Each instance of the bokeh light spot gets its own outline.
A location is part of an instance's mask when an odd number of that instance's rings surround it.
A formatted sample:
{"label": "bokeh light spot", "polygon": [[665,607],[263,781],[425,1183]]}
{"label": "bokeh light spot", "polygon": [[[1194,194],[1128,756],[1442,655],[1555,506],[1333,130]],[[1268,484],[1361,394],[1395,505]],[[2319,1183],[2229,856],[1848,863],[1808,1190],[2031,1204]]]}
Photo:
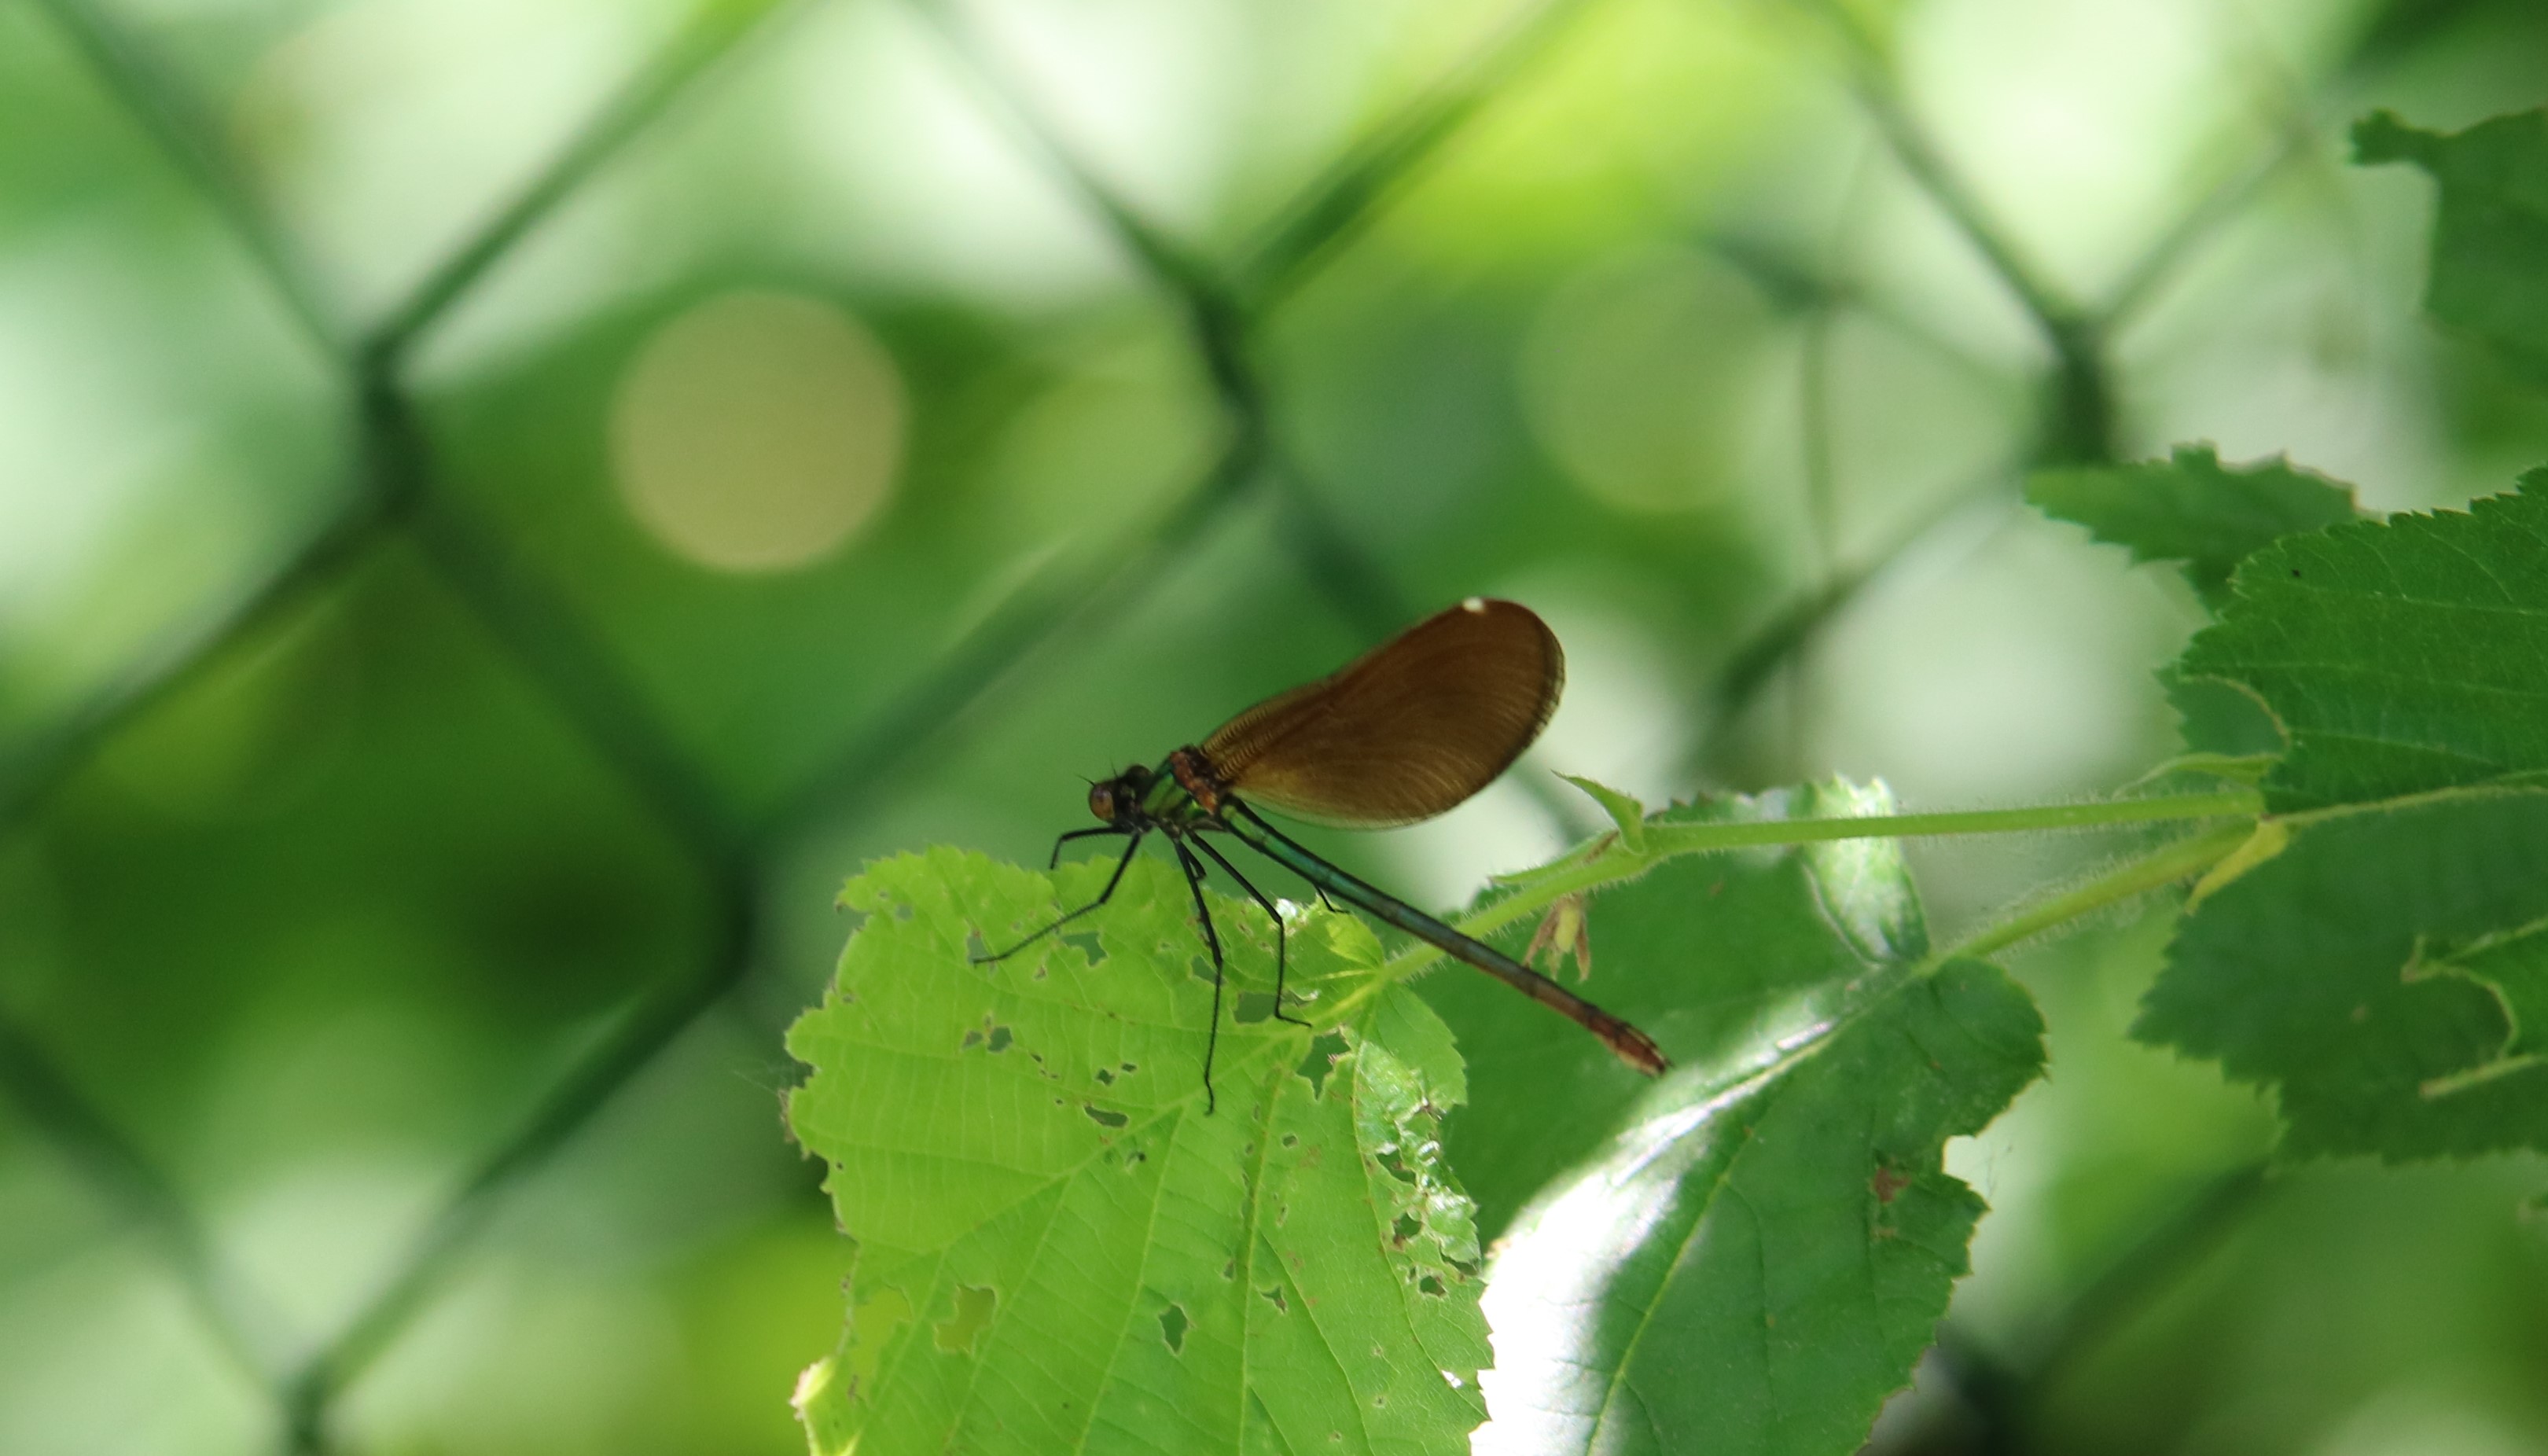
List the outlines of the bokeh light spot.
{"label": "bokeh light spot", "polygon": [[1606,503],[1625,510],[1671,512],[1719,505],[1741,495],[1744,462],[1754,446],[1773,375],[1763,367],[1761,344],[1772,321],[1762,297],[1722,265],[1678,249],[1640,250],[1595,264],[1556,291],[1542,310],[1521,354],[1520,381],[1525,416],[1540,442],[1580,487]]}
{"label": "bokeh light spot", "polygon": [[738,290],[702,302],[657,328],[619,382],[612,408],[610,439],[614,484],[633,516],[666,548],[696,564],[729,572],[775,572],[805,567],[837,550],[890,499],[905,436],[906,397],[891,357],[867,330],[841,310],[819,299],[773,292]]}

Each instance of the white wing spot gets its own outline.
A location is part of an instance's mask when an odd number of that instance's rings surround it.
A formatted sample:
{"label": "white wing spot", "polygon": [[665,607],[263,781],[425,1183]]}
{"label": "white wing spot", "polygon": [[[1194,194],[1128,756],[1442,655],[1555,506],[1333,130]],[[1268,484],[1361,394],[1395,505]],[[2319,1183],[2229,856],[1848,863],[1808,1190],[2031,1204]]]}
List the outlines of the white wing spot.
{"label": "white wing spot", "polygon": [[1484,614],[1487,608],[1484,598],[1476,596],[1471,596],[1464,599],[1461,607],[1467,612],[1473,614]]}

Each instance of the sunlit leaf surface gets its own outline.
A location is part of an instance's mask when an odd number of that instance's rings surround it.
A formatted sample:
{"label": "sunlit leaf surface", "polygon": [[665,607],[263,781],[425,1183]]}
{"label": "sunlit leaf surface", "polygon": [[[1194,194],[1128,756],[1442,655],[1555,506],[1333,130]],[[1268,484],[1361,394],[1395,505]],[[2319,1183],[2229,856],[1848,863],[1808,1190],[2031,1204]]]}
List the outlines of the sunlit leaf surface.
{"label": "sunlit leaf surface", "polygon": [[[1214,912],[1234,956],[1228,1010],[1255,1019],[1223,1029],[1209,1115],[1200,1071],[1213,1003],[1185,886],[1163,863],[1140,861],[1112,904],[1083,922],[1096,941],[1050,939],[994,965],[967,960],[976,930],[1002,944],[1057,913],[1047,877],[947,849],[873,864],[843,897],[867,917],[850,941],[833,994],[792,1031],[789,1048],[815,1070],[788,1103],[797,1138],[832,1166],[827,1183],[843,1228],[860,1245],[843,1349],[809,1374],[798,1398],[820,1449],[894,1452],[1344,1450],[1457,1453],[1481,1415],[1475,1375],[1486,1354],[1477,1304],[1479,1251],[1468,1202],[1440,1165],[1433,1126],[1464,1090],[1450,1035],[1418,999],[1373,980],[1379,946],[1358,922],[1310,910],[1293,922],[1290,979],[1319,1035],[1264,1018],[1272,950],[1263,911],[1215,896]],[[1055,875],[1070,905],[1095,894],[1107,865],[1087,864]]]}
{"label": "sunlit leaf surface", "polygon": [[1992,966],[1968,960],[1882,990],[1787,1043],[1758,1046],[1756,1060],[1690,1068],[1674,1076],[1603,1151],[1524,1213],[1493,1265],[1486,1307],[1495,1330],[1496,1369],[1486,1377],[1493,1420],[1480,1435],[1480,1453],[1702,1452],[1845,1453],[1857,1448],[1885,1397],[1904,1384],[1943,1313],[1983,1201],[1940,1166],[1946,1138],[1981,1130],[2042,1068],[2041,1024],[2030,998]]}

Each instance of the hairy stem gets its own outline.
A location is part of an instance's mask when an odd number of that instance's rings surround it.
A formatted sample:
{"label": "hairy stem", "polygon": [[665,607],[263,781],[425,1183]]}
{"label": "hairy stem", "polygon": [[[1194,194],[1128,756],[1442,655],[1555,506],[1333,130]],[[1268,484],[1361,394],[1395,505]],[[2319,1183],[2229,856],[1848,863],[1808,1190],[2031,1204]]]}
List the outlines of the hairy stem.
{"label": "hairy stem", "polygon": [[2029,907],[1963,941],[1939,959],[1962,956],[1987,956],[2054,927],[2200,872],[2233,852],[2253,834],[2252,825],[2230,824],[2202,835],[2178,841],[2129,863],[2083,886]]}
{"label": "hairy stem", "polygon": [[[1718,823],[1647,823],[1643,851],[1631,851],[1608,835],[1590,843],[1505,898],[1452,923],[1465,934],[1482,937],[1543,911],[1560,898],[1640,876],[1666,860],[1689,854],[1866,838],[1922,837],[2108,827],[2229,817],[2242,821],[2170,847],[2067,895],[2018,916],[1957,949],[1958,955],[1983,955],[2061,922],[2206,867],[2246,840],[2263,805],[2260,793],[2243,788],[2218,792],[1964,812]],[[1426,945],[1392,956],[1382,981],[1400,980],[1444,954]]]}

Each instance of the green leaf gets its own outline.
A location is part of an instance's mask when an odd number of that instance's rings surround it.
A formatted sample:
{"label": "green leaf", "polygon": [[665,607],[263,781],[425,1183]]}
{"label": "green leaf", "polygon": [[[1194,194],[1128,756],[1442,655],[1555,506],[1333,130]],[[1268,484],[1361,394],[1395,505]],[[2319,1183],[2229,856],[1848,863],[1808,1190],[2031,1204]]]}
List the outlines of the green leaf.
{"label": "green leaf", "polygon": [[[1797,1033],[1823,1017],[1836,988],[1929,951],[1919,905],[1895,841],[1856,840],[1681,857],[1595,894],[1589,905],[1598,966],[1582,993],[1644,1029],[1682,1065],[1715,1061],[1762,1037]],[[1492,1237],[1542,1186],[1598,1147],[1648,1086],[1600,1046],[1544,1009],[1455,962],[1430,971],[1415,984],[1455,1031],[1472,1064],[1495,1070],[1476,1079],[1469,1104],[1446,1120],[1445,1142]],[[1748,822],[1888,813],[1895,805],[1885,789],[1831,783],[1676,806],[1654,815],[1655,824]]]}
{"label": "green leaf", "polygon": [[2497,118],[2455,135],[2418,131],[2385,110],[2358,122],[2353,131],[2357,161],[2366,164],[2411,160],[2432,176],[2440,188],[2425,305],[2436,318],[2490,342],[2519,366],[2548,373],[2548,272],[2540,264],[2548,255],[2548,110]]}
{"label": "green leaf", "polygon": [[2548,922],[2535,921],[2511,931],[2487,933],[2456,949],[2430,950],[2412,973],[2460,976],[2481,987],[2498,1000],[2507,1026],[2502,1050],[2467,1073],[2437,1081],[2437,1090],[2454,1093],[2475,1080],[2534,1071],[2548,1056]]}
{"label": "green leaf", "polygon": [[2273,1086],[2286,1124],[2286,1156],[2372,1154],[2395,1160],[2548,1146],[2548,1067],[2537,1055],[2548,1021],[2548,965],[2540,926],[2548,911],[2548,791],[2484,787],[2293,821],[2284,847],[2212,891],[2181,923],[2165,970],[2145,999],[2135,1035],[2218,1061],[2231,1077]]}
{"label": "green leaf", "polygon": [[1587,777],[1573,774],[1559,774],[1561,778],[1577,787],[1594,800],[1615,823],[1622,842],[1631,852],[1642,853],[1645,847],[1644,836],[1645,811],[1641,802],[1632,796]]}
{"label": "green leaf", "polygon": [[2227,760],[2263,760],[2265,765],[2248,782],[2258,782],[2290,746],[2283,729],[2263,700],[2245,685],[2218,679],[2190,679],[2182,675],[2181,664],[2159,674],[2170,701],[2180,714],[2181,732],[2191,752]]}
{"label": "green leaf", "polygon": [[[1984,1125],[2040,1067],[2036,1018],[2028,999],[1977,962],[1923,978],[1929,943],[1897,841],[1854,840],[1678,857],[1592,899],[1600,969],[1587,993],[1652,1032],[1681,1066],[1661,1087],[1637,1082],[1572,1028],[1483,978],[1448,965],[1419,981],[1479,1068],[1471,1105],[1448,1120],[1445,1142],[1492,1232],[1509,1221],[1488,1292],[1497,1353],[1480,1451],[1655,1450],[1852,1451],[1932,1337],[1980,1202],[1938,1168],[1944,1139]],[[1752,822],[1891,812],[1884,789],[1836,783],[1673,807],[1648,824]]]}
{"label": "green leaf", "polygon": [[2242,559],[2279,536],[2319,529],[2356,517],[2351,488],[2291,466],[2282,457],[2242,467],[2224,467],[2211,444],[2177,446],[2168,461],[2038,472],[2028,481],[2027,499],[2049,514],[2087,527],[2098,540],[2128,548],[2137,562],[2176,562],[2216,612],[2226,601],[2232,569]]}
{"label": "green leaf", "polygon": [[1751,1054],[1675,1074],[1596,1157],[1524,1213],[1494,1262],[1486,1305],[1495,1330],[1496,1368],[1485,1377],[1492,1418],[1475,1443],[1480,1456],[1635,1451],[1844,1453],[1858,1449],[1882,1403],[1932,1341],[1983,1201],[1940,1164],[1946,1138],[1981,1130],[2042,1068],[2041,1023],[2030,998],[1989,963],[1958,959],[1931,976],[1893,978],[1803,1040],[1761,1042]]}
{"label": "green leaf", "polygon": [[2174,671],[2180,681],[2214,683],[2260,703],[2289,739],[2289,752],[2263,781],[2269,808],[2281,812],[2382,799],[2548,771],[2548,472],[2532,472],[2518,495],[2479,500],[2469,510],[2401,515],[2284,539],[2251,557],[2236,574],[2237,601],[2190,644]]}
{"label": "green leaf", "polygon": [[2262,781],[2271,817],[2250,847],[2205,879],[2146,999],[2135,1034],[2222,1063],[2228,1073],[2277,1092],[2289,1156],[2367,1153],[2403,1160],[2548,1144],[2548,1083],[2536,1058],[2548,1012],[2534,926],[2548,911],[2548,795],[2529,787],[2548,767],[2548,474],[2532,473],[2518,495],[2480,500],[2469,509],[2355,523],[2278,542],[2243,563],[2223,620],[2194,639],[2175,670],[2179,682],[2269,715],[2290,747]]}
{"label": "green leaf", "polygon": [[1108,907],[1084,921],[1092,936],[1049,937],[1002,962],[970,963],[975,932],[1000,944],[1097,893],[1108,865],[1074,864],[1051,877],[946,849],[874,864],[843,893],[864,914],[826,1002],[796,1023],[788,1048],[814,1070],[787,1102],[794,1135],[823,1160],[839,1224],[860,1245],[844,1346],[806,1375],[798,1402],[818,1451],[993,1453],[1067,1450],[1461,1450],[1482,1412],[1474,1377],[1485,1357],[1471,1206],[1439,1162],[1436,1123],[1465,1090],[1449,1033],[1416,997],[1377,979],[1378,943],[1353,919],[1304,909],[1292,921],[1290,982],[1319,1035],[1264,1018],[1272,950],[1263,911],[1214,895],[1212,911],[1231,954],[1229,1009],[1257,1016],[1220,1030],[1217,1112],[1207,1115],[1200,1071],[1214,1007],[1184,882],[1160,862],[1138,861]]}

